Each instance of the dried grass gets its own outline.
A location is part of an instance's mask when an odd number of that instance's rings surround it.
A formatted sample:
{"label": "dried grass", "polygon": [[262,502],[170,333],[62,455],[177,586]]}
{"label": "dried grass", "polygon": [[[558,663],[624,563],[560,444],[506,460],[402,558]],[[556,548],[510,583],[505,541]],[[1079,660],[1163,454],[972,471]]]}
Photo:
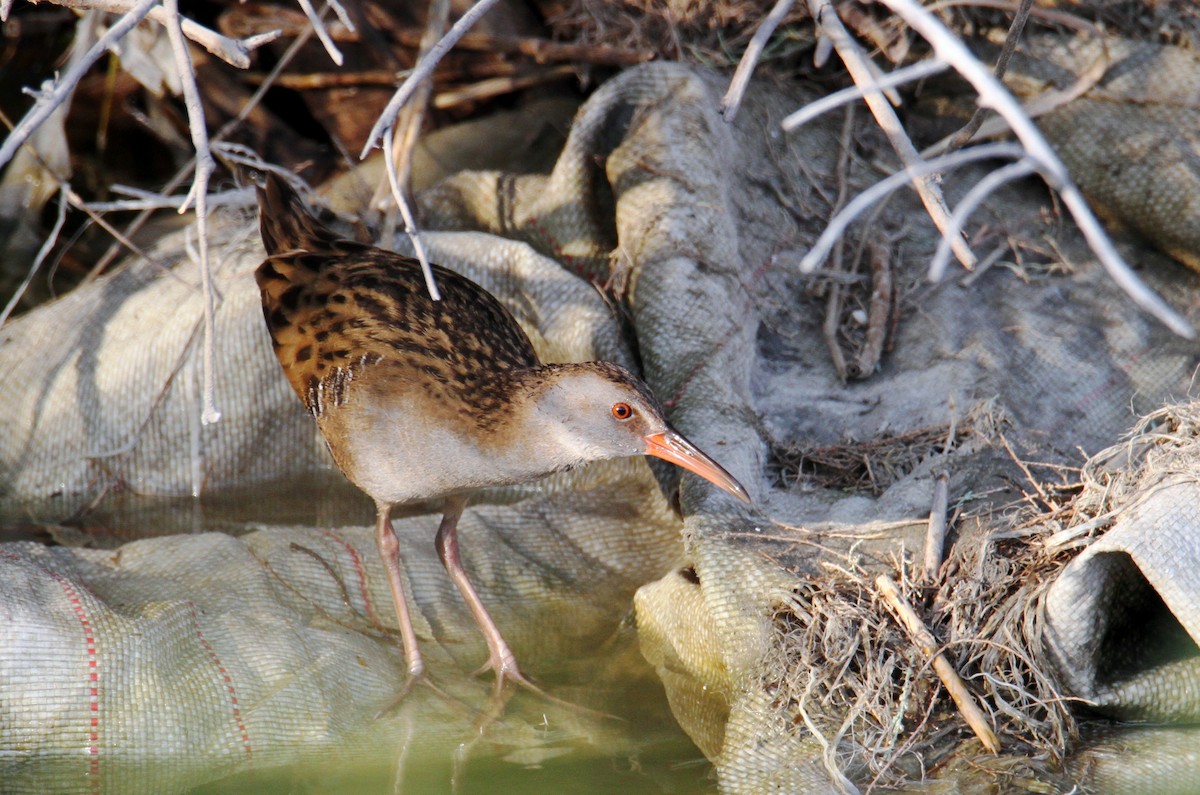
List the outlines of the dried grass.
{"label": "dried grass", "polygon": [[[826,765],[867,790],[911,785],[963,765],[992,778],[998,787],[1024,776],[1043,782],[1059,780],[1062,761],[1078,737],[1077,721],[1050,671],[1042,663],[1040,623],[1041,598],[1064,566],[1088,543],[1100,536],[1117,515],[1167,480],[1179,477],[1200,478],[1200,404],[1170,406],[1144,418],[1125,441],[1088,460],[1075,484],[1035,484],[1038,492],[1074,495],[1056,508],[1031,499],[975,519],[977,528],[959,528],[959,539],[935,583],[925,590],[918,585],[920,558],[891,561],[904,599],[915,608],[971,691],[1003,745],[1001,757],[985,757],[922,654],[883,605],[873,582],[877,573],[851,554],[825,564],[825,573],[800,577],[789,599],[779,604],[772,617],[776,641],[765,679],[775,707],[800,732],[818,733],[827,752]],[[913,432],[906,437],[931,445],[937,434]]]}
{"label": "dried grass", "polygon": [[[701,3],[653,2],[646,0],[564,0],[541,4],[556,39],[588,44],[617,43],[621,46],[652,50],[674,60],[687,60],[721,68],[734,67],[769,7],[751,0],[715,0]],[[764,56],[765,61],[812,46],[812,31],[807,10],[799,2],[786,17]],[[786,29],[804,21],[806,33]]]}
{"label": "dried grass", "polygon": [[851,491],[868,491],[876,496],[931,458],[958,449],[985,446],[995,440],[1007,420],[992,401],[977,404],[961,421],[921,427],[893,434],[884,434],[871,439],[805,449],[783,444],[772,445],[770,465],[777,474],[778,484],[788,489],[803,480],[823,488]]}
{"label": "dried grass", "polygon": [[[870,573],[848,557],[841,566],[828,565],[826,575],[801,581],[788,602],[779,605],[773,617],[778,645],[770,679],[776,707],[799,725],[801,714],[839,716],[840,724],[813,727],[824,735],[830,758],[825,761],[867,788],[894,787],[925,780],[943,763],[962,755],[982,754],[977,745],[964,745],[972,736],[923,655],[881,603]],[[958,545],[947,576],[928,595],[913,584],[919,565],[906,559],[895,567],[904,599],[918,608],[929,595],[933,603],[921,617],[943,644],[942,650],[969,686],[1006,752],[1039,758],[1035,766],[1051,778],[1076,735],[1076,722],[1050,674],[1039,664],[1037,613],[1041,595],[1064,562],[1034,543],[986,538],[980,545]]]}

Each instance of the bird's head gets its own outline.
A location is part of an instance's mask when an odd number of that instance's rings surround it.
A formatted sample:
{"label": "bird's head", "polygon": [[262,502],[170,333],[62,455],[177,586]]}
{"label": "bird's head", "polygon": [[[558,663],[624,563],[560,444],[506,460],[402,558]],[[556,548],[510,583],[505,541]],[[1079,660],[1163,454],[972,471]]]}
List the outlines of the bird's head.
{"label": "bird's head", "polygon": [[750,503],[749,495],[737,480],[711,458],[692,444],[669,424],[660,405],[643,382],[624,368],[607,362],[591,362],[583,364],[551,365],[544,369],[545,378],[531,404],[548,442],[578,463],[637,455],[655,456],[680,466],[702,477],[742,501]]}

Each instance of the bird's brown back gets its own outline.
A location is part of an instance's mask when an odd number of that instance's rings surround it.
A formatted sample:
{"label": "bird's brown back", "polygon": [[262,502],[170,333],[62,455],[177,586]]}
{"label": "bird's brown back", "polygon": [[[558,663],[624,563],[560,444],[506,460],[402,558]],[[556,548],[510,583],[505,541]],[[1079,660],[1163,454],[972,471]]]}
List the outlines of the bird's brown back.
{"label": "bird's brown back", "polygon": [[275,351],[292,386],[316,417],[343,403],[353,382],[399,383],[416,386],[481,427],[496,422],[515,377],[540,365],[531,343],[509,312],[486,290],[465,277],[434,264],[433,269],[443,300],[434,302],[428,294],[419,262],[403,255],[339,238],[310,214],[297,194],[280,178],[269,174],[259,193],[261,234],[269,256],[256,271],[265,317]]}

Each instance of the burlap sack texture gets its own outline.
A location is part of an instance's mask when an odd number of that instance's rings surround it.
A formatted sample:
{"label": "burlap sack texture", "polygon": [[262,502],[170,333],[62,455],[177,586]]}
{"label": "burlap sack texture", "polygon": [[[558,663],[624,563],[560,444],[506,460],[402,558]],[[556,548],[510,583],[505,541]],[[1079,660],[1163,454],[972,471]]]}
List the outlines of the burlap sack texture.
{"label": "burlap sack texture", "polygon": [[1200,143],[1200,54],[1180,48],[1115,38],[1078,37],[1034,37],[1014,67],[1014,90],[1031,97],[1051,89],[1065,89],[1096,63],[1107,64],[1102,77],[1081,96],[1037,120],[1086,194],[1109,218],[1141,234],[1150,243],[1193,268],[1200,270],[1200,167],[1195,159]]}
{"label": "burlap sack texture", "polygon": [[[789,139],[772,131],[804,97],[759,85],[732,128],[714,114],[723,82],[669,64],[634,69],[600,89],[581,113],[552,175],[463,174],[422,195],[421,205],[435,257],[481,281],[512,306],[547,358],[607,357],[638,364],[680,427],[749,486],[760,511],[749,515],[701,485],[661,471],[662,492],[641,461],[599,467],[499,498],[512,505],[471,509],[464,521],[464,552],[485,597],[533,671],[612,633],[621,603],[643,582],[635,603],[644,654],[657,666],[679,720],[715,764],[723,792],[826,791],[837,786],[820,744],[777,689],[789,651],[772,620],[806,582],[820,582],[822,561],[853,551],[874,566],[917,546],[935,467],[950,466],[955,497],[1005,484],[1006,464],[982,423],[947,454],[896,473],[878,495],[794,486],[778,477],[779,451],[935,425],[982,405],[1010,423],[1007,437],[1062,461],[1076,444],[1098,448],[1118,435],[1131,416],[1186,392],[1196,352],[1129,308],[1068,228],[1047,227],[1073,268],[1066,274],[996,269],[970,287],[919,288],[920,274],[936,241],[896,202],[886,219],[888,232],[906,231],[895,266],[907,288],[891,357],[871,380],[845,387],[834,379],[804,279],[780,265],[820,231],[837,158],[840,120],[828,119]],[[348,743],[390,693],[398,663],[390,641],[372,626],[391,624],[366,531],[270,530],[238,539],[212,535],[147,540],[113,552],[9,546],[2,561],[6,592],[35,594],[14,604],[0,668],[6,692],[35,692],[4,720],[5,745],[31,749],[5,771],[17,791],[36,789],[47,757],[79,771],[84,791],[115,780],[131,788],[151,778],[137,760],[165,758],[170,789],[254,764],[286,763],[307,748]],[[248,221],[231,219],[219,238],[221,372],[218,399],[227,417],[215,427],[198,425],[199,295],[179,237],[158,247],[171,273],[141,262],[0,331],[3,401],[0,458],[8,503],[58,492],[88,493],[116,479],[147,492],[183,493],[272,476],[306,474],[325,466],[312,429],[269,357],[250,274],[259,256]],[[410,581],[426,623],[418,631],[465,668],[481,654],[479,643],[431,554],[429,518],[402,522]],[[992,206],[992,220],[1033,225],[1044,197],[1035,189],[1011,192]],[[626,273],[627,316],[618,322],[583,277],[609,278],[612,262]],[[1161,261],[1146,275],[1171,295],[1194,288],[1194,276]],[[159,744],[157,705],[186,709],[172,726],[204,742]],[[159,695],[135,704],[114,698],[136,680]],[[86,681],[95,660],[104,698],[90,696]],[[276,641],[264,626],[284,627],[299,643]],[[811,704],[817,729],[840,723]],[[43,734],[46,709],[65,730]],[[684,514],[682,550],[672,503]],[[93,702],[103,721],[89,728]]]}

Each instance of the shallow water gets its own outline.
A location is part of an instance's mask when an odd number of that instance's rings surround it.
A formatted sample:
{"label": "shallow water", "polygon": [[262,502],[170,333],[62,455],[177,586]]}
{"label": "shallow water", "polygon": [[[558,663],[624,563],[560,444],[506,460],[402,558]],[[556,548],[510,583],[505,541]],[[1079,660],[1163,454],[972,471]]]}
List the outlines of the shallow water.
{"label": "shallow water", "polygon": [[564,793],[643,795],[670,793],[677,795],[698,795],[717,791],[710,765],[682,733],[667,726],[627,725],[630,750],[619,754],[596,753],[588,749],[571,750],[544,760],[488,744],[485,740],[471,749],[467,759],[457,759],[454,751],[444,755],[426,754],[404,758],[399,748],[394,756],[370,760],[331,756],[284,768],[239,775],[193,789],[194,795],[276,795],[325,792],[349,795],[381,795],[393,793],[459,793],[465,795],[492,793],[526,793],[530,795],[560,795]]}
{"label": "shallow water", "polygon": [[[716,792],[711,766],[671,719],[660,689],[647,679],[626,693],[630,710],[624,715],[605,719],[599,733],[595,724],[586,725],[580,733],[545,727],[540,738],[520,724],[538,697],[518,693],[509,707],[518,718],[511,726],[507,714],[480,732],[433,710],[418,712],[408,724],[410,742],[366,742],[363,747],[312,751],[301,762],[259,768],[209,780],[201,769],[181,769],[178,761],[166,755],[155,760],[106,758],[96,790],[86,776],[83,758],[29,761],[16,776],[5,776],[0,791],[50,793],[70,792],[139,793],[189,792],[198,795],[235,795],[301,793],[337,793],[369,795],[397,793],[529,793],[634,794],[669,793],[687,795]],[[380,731],[392,735],[395,718],[383,718]],[[422,740],[425,734],[442,735],[433,744]]]}
{"label": "shallow water", "polygon": [[[714,793],[712,767],[674,721],[660,682],[638,651],[630,615],[612,619],[617,629],[604,643],[560,659],[538,661],[539,683],[553,696],[587,711],[517,689],[500,710],[492,699],[491,674],[475,678],[436,644],[424,644],[432,687],[417,686],[396,709],[375,720],[368,719],[336,738],[315,737],[301,748],[256,747],[249,764],[209,767],[159,751],[154,759],[121,757],[118,737],[101,750],[101,766],[89,774],[85,756],[20,759],[0,748],[0,792],[217,793],[532,793]],[[263,524],[320,527],[367,524],[374,511],[368,501],[338,478],[281,484],[212,495],[201,500],[112,494],[64,526],[61,522],[81,507],[64,500],[11,510],[1,527],[25,526],[0,540],[28,540],[110,548],[141,538],[216,530],[238,536]],[[396,661],[398,690],[404,678],[394,639],[381,638]]]}
{"label": "shallow water", "polygon": [[[315,738],[300,749],[257,748],[250,766],[207,768],[161,753],[154,759],[122,758],[106,747],[98,775],[89,778],[86,757],[25,759],[20,748],[0,748],[0,793],[84,792],[225,795],[301,793],[463,793],[581,793],[670,793],[688,795],[716,792],[714,770],[675,722],[658,679],[639,654],[629,616],[609,641],[558,660],[542,661],[543,684],[553,696],[612,716],[597,716],[519,689],[491,720],[482,716],[492,707],[490,677],[471,678],[463,665],[435,648],[430,648],[430,679],[441,691],[419,686],[400,707],[333,742]],[[149,498],[115,493],[69,528],[37,524],[60,521],[79,507],[61,501],[14,513],[26,529],[0,536],[1,541],[23,537],[111,547],[142,537],[216,530],[236,535],[254,529],[258,523],[323,527],[366,523],[372,512],[368,501],[337,478],[222,493],[202,500]],[[1120,795],[1144,792],[1200,793],[1200,742],[1196,728],[1132,728],[1102,725],[1087,731],[1061,782],[1085,782],[1091,791]],[[12,513],[0,526],[15,527]]]}

